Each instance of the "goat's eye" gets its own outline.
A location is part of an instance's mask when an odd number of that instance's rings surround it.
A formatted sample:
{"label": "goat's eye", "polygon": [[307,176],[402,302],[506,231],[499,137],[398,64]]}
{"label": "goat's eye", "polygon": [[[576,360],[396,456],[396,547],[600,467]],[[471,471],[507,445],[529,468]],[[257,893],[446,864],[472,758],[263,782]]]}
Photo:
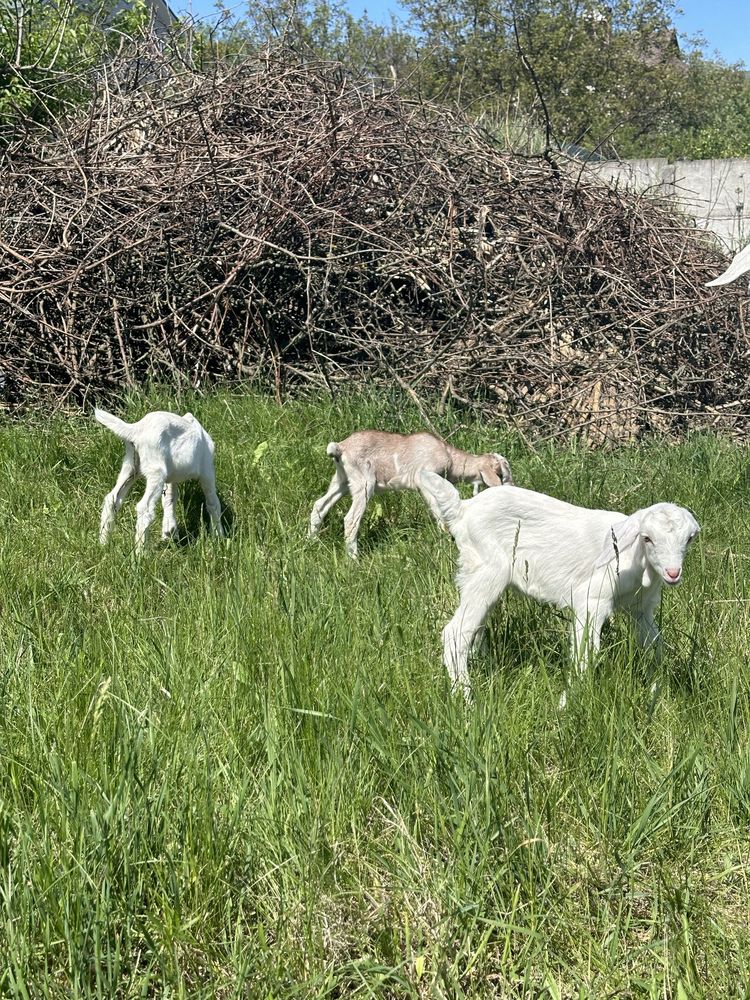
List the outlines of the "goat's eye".
{"label": "goat's eye", "polygon": [[645,543],[649,544],[653,544],[652,539],[648,536],[644,536],[643,539]]}

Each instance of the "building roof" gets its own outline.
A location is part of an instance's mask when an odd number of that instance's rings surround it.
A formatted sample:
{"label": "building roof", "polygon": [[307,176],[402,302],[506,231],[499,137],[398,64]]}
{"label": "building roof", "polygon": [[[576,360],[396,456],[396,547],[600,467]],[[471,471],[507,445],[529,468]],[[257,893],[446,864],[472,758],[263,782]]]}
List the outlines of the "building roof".
{"label": "building roof", "polygon": [[[177,21],[177,17],[165,0],[145,0],[147,7],[151,10],[156,31],[165,31]],[[132,5],[133,0],[116,0],[107,19],[124,10]],[[97,7],[96,0],[78,0],[81,7],[91,9]]]}
{"label": "building roof", "polygon": [[[168,29],[178,19],[165,0],[146,0],[147,5],[153,11],[154,24],[157,29],[164,30]],[[122,9],[130,6],[132,0],[118,0],[115,10]]]}

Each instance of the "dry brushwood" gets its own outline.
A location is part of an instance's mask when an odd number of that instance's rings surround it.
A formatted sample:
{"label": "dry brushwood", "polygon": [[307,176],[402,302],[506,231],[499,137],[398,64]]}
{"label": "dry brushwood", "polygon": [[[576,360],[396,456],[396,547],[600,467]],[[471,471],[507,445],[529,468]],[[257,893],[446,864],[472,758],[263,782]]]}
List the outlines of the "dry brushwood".
{"label": "dry brushwood", "polygon": [[629,439],[648,429],[677,434],[690,427],[709,426],[745,433],[750,399],[745,300],[730,289],[710,293],[702,285],[723,266],[723,256],[684,220],[646,198],[610,189],[569,166],[510,155],[458,113],[355,82],[336,65],[303,65],[280,55],[212,77],[176,68],[156,52],[149,55],[149,84],[128,90],[115,68],[103,76],[96,100],[60,134],[6,149],[1,176],[0,362],[6,404],[44,400],[73,403],[152,379],[199,384],[250,377],[273,382],[279,394],[295,382],[337,385],[346,378],[397,383],[413,394],[467,400],[513,422],[535,439],[581,431],[594,441]]}

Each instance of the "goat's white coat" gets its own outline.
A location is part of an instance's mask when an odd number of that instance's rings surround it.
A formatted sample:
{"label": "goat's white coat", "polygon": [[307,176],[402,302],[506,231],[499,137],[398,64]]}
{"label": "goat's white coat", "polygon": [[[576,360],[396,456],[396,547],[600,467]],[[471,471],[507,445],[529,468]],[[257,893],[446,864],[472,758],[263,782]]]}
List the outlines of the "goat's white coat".
{"label": "goat's white coat", "polygon": [[357,558],[357,534],[368,502],[374,494],[388,490],[418,489],[420,472],[429,470],[454,482],[463,481],[473,483],[475,494],[482,485],[497,486],[512,482],[511,466],[499,452],[474,455],[463,451],[428,433],[406,435],[365,429],[354,433],[341,442],[330,442],[326,453],[335,461],[336,469],[327,492],[315,502],[311,513],[309,535],[315,536],[329,511],[346,493],[351,493],[352,505],[345,519],[345,542],[347,553],[353,558]]}
{"label": "goat's white coat", "polygon": [[459,548],[458,586],[461,604],[443,632],[444,662],[454,685],[469,696],[468,654],[491,609],[509,585],[535,599],[574,611],[571,640],[574,663],[582,673],[590,657],[599,647],[602,627],[618,607],[628,610],[634,619],[638,641],[643,647],[659,647],[661,636],[653,620],[663,586],[679,583],[686,549],[700,528],[690,511],[670,503],[658,503],[627,516],[619,512],[576,507],[549,496],[513,486],[492,490],[463,502],[454,487],[439,477],[425,471],[420,478],[421,491],[436,517],[447,525]]}
{"label": "goat's white coat", "polygon": [[137,505],[136,550],[142,551],[147,530],[154,518],[158,499],[162,496],[163,515],[162,538],[168,538],[177,528],[174,509],[178,494],[178,484],[191,479],[199,480],[213,528],[222,538],[221,509],[215,486],[214,442],[191,412],[182,416],[166,411],[152,411],[136,423],[130,424],[103,410],[94,409],[95,419],[124,441],[126,449],[122,467],[113,490],[105,497],[100,522],[100,543],[105,544],[111,533],[117,513],[137,478],[142,475],[146,480],[146,491]]}
{"label": "goat's white coat", "polygon": [[725,285],[735,280],[750,270],[750,244],[734,257],[727,269],[717,278],[706,283],[706,287],[712,287]]}

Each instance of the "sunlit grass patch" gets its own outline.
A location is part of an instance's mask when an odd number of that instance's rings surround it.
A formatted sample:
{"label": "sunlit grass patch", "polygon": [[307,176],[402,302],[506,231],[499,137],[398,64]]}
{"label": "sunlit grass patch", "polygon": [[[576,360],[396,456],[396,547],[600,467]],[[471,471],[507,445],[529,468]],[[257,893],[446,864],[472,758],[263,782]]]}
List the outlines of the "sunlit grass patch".
{"label": "sunlit grass patch", "polygon": [[0,990],[18,996],[300,996],[466,997],[743,996],[750,988],[747,960],[747,825],[750,818],[748,516],[746,450],[710,437],[599,454],[578,446],[529,452],[510,432],[451,413],[433,419],[462,447],[508,453],[517,481],[576,503],[626,510],[667,498],[692,508],[704,527],[678,590],[665,594],[661,614],[667,653],[659,666],[637,652],[627,622],[612,621],[600,661],[573,690],[567,712],[556,710],[567,664],[567,623],[560,613],[511,594],[494,612],[486,649],[473,660],[474,705],[451,696],[440,658],[440,630],[455,608],[453,542],[435,527],[417,494],[379,496],[367,509],[357,565],[344,555],[342,526],[347,500],[335,507],[317,541],[305,537],[310,508],[331,477],[325,444],[360,426],[417,430],[420,415],[401,399],[309,397],[284,404],[240,392],[173,401],[165,394],[130,401],[122,412],[134,418],[155,405],[193,411],[216,439],[218,489],[231,516],[231,537],[223,543],[204,528],[198,494],[186,489],[187,544],[161,544],[155,529],[142,559],[133,556],[135,494],[121,512],[109,547],[97,545],[99,509],[119,467],[120,444],[89,418],[0,427],[0,687],[4,702],[0,741]]}

